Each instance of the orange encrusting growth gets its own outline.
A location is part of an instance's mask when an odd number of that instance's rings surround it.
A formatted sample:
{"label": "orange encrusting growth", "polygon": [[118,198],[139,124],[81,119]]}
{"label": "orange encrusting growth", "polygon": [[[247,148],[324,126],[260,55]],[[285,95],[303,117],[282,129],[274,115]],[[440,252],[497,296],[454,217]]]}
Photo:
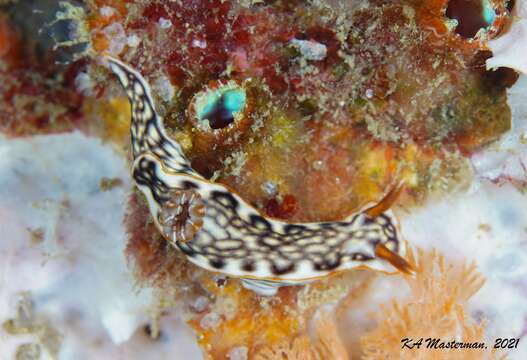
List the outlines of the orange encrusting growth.
{"label": "orange encrusting growth", "polygon": [[131,115],[129,102],[126,98],[114,97],[107,100],[94,102],[90,101],[85,102],[86,112],[94,111],[102,122],[102,138],[117,144],[125,144],[129,141],[130,127],[130,119]]}
{"label": "orange encrusting growth", "polygon": [[[222,298],[221,303],[230,302],[236,304],[236,310],[234,315],[223,316],[220,322],[215,328],[205,329],[200,325],[200,321],[205,314],[189,321],[189,323],[199,335],[199,343],[205,349],[210,349],[210,354],[214,354],[213,358],[224,358],[231,348],[242,345],[251,349],[262,344],[274,344],[285,338],[289,338],[295,335],[304,325],[302,320],[294,311],[294,295],[298,289],[283,289],[286,291],[280,291],[279,299],[271,300],[267,306],[261,303],[262,299],[257,296],[252,292],[243,288],[237,280],[229,280],[223,289],[218,289],[211,279],[203,278],[203,285],[217,298]],[[222,314],[222,309],[217,307],[212,310]]]}
{"label": "orange encrusting growth", "polygon": [[[107,26],[115,22],[120,22],[125,20],[128,11],[126,7],[128,1],[124,0],[123,1],[117,0],[95,0],[96,5],[93,12],[88,17],[86,21],[91,31],[91,40],[92,48],[98,53],[103,54],[109,47],[110,43],[110,39],[104,34],[103,29]],[[100,14],[99,9],[104,6],[110,7],[113,11],[109,16]]]}

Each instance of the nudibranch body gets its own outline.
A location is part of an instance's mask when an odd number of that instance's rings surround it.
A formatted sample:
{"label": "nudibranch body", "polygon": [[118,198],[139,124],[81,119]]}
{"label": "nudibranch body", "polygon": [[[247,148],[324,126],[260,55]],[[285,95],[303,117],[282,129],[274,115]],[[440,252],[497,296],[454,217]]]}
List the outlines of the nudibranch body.
{"label": "nudibranch body", "polygon": [[156,225],[166,240],[184,253],[191,262],[205,269],[242,279],[244,286],[264,295],[273,295],[278,287],[305,283],[349,269],[364,267],[389,272],[396,268],[408,272],[409,266],[404,259],[404,245],[399,236],[396,221],[390,211],[379,212],[363,211],[353,214],[343,221],[307,223],[289,223],[266,217],[226,186],[209,181],[193,170],[178,143],[166,135],[160,116],[156,113],[148,84],[139,73],[117,60],[108,57],[109,68],[117,75],[129,98],[132,110],[131,135],[133,158],[133,179],[145,196]]}

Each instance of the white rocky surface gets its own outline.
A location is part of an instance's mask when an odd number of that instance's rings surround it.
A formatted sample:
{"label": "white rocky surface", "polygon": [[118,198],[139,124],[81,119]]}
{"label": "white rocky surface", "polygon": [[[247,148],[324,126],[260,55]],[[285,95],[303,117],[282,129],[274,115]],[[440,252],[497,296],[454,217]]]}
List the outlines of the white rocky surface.
{"label": "white rocky surface", "polygon": [[487,68],[509,67],[527,74],[527,0],[517,0],[513,12],[514,20],[508,31],[497,38],[490,41],[489,46],[493,53],[493,57],[487,60]]}
{"label": "white rocky surface", "polygon": [[[22,293],[32,301],[34,317],[61,336],[58,359],[131,359],[160,358],[200,359],[201,353],[190,330],[184,324],[177,310],[161,319],[161,337],[155,341],[145,335],[144,327],[149,321],[148,315],[152,305],[152,292],[148,289],[138,289],[126,264],[124,253],[126,238],[122,222],[130,186],[129,173],[124,158],[99,140],[76,132],[62,135],[39,136],[14,140],[0,139],[0,324],[16,317],[16,310]],[[15,335],[9,334],[4,327],[0,327],[0,359],[14,359],[18,346],[23,343],[39,343],[38,333]],[[120,179],[123,184],[103,192],[99,184],[103,178]],[[42,346],[42,359],[50,359],[50,353]]]}
{"label": "white rocky surface", "polygon": [[298,48],[303,57],[307,60],[318,61],[322,60],[326,57],[327,53],[327,49],[325,45],[315,41],[309,40],[302,40],[294,39],[290,41],[290,44]]}

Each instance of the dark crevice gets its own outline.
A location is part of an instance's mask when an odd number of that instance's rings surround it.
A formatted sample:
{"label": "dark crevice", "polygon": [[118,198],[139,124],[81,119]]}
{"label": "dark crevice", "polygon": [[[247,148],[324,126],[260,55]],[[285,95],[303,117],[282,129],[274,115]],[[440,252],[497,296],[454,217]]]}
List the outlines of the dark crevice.
{"label": "dark crevice", "polygon": [[225,103],[225,95],[222,95],[215,103],[212,109],[208,112],[203,115],[203,119],[207,119],[211,128],[214,129],[219,129],[223,128],[227,126],[234,121],[234,115],[232,111],[226,108]]}
{"label": "dark crevice", "polygon": [[485,7],[485,0],[450,0],[446,12],[446,16],[451,19],[457,20],[458,24],[455,30],[456,33],[465,38],[473,38],[480,29],[489,27],[488,26],[492,24],[488,22],[491,20],[492,9]]}

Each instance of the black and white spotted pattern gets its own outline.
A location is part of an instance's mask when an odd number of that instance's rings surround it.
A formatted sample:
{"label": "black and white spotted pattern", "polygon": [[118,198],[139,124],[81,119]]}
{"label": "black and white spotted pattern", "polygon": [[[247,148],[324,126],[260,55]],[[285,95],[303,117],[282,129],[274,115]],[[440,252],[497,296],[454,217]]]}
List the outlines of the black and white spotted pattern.
{"label": "black and white spotted pattern", "polygon": [[396,254],[404,256],[404,249],[399,239],[395,218],[388,212],[373,218],[362,212],[353,215],[344,221],[292,224],[265,217],[239,196],[221,184],[209,182],[193,171],[180,146],[166,135],[159,117],[154,109],[148,86],[140,74],[115,59],[109,59],[111,69],[116,73],[126,91],[132,105],[132,118],[131,131],[134,157],[133,176],[136,184],[145,195],[152,215],[157,224],[158,213],[173,190],[193,189],[200,195],[206,209],[202,227],[191,241],[181,243],[176,241],[172,244],[185,253],[190,261],[206,269],[242,278],[244,282],[269,294],[268,288],[303,283],[322,277],[334,272],[363,266],[384,271],[394,271],[389,263],[376,257],[375,247],[380,243]]}
{"label": "black and white spotted pattern", "polygon": [[[187,175],[175,175],[165,172],[159,161],[151,155],[144,155],[137,160],[134,167],[134,178],[136,183],[158,209],[168,200],[167,195],[171,189],[193,189],[199,193],[205,206],[204,224],[191,242],[173,244],[180,249],[195,263],[205,268],[226,273],[230,275],[295,281],[324,276],[331,272],[363,265],[376,266],[375,247],[379,242],[385,244],[391,251],[399,252],[399,245],[396,227],[392,216],[386,213],[372,219],[363,213],[357,213],[345,221],[313,223],[293,224],[267,218],[238,196],[222,185],[193,178]],[[381,270],[389,270],[382,265]]]}
{"label": "black and white spotted pattern", "polygon": [[145,153],[149,153],[155,155],[163,164],[167,168],[178,173],[191,174],[198,177],[201,177],[198,173],[194,172],[184,154],[179,144],[168,137],[165,131],[161,120],[154,107],[152,98],[149,87],[140,74],[118,60],[111,58],[107,58],[109,63],[110,69],[116,74],[130,101],[132,117],[131,124],[131,138],[132,150],[134,159]]}

